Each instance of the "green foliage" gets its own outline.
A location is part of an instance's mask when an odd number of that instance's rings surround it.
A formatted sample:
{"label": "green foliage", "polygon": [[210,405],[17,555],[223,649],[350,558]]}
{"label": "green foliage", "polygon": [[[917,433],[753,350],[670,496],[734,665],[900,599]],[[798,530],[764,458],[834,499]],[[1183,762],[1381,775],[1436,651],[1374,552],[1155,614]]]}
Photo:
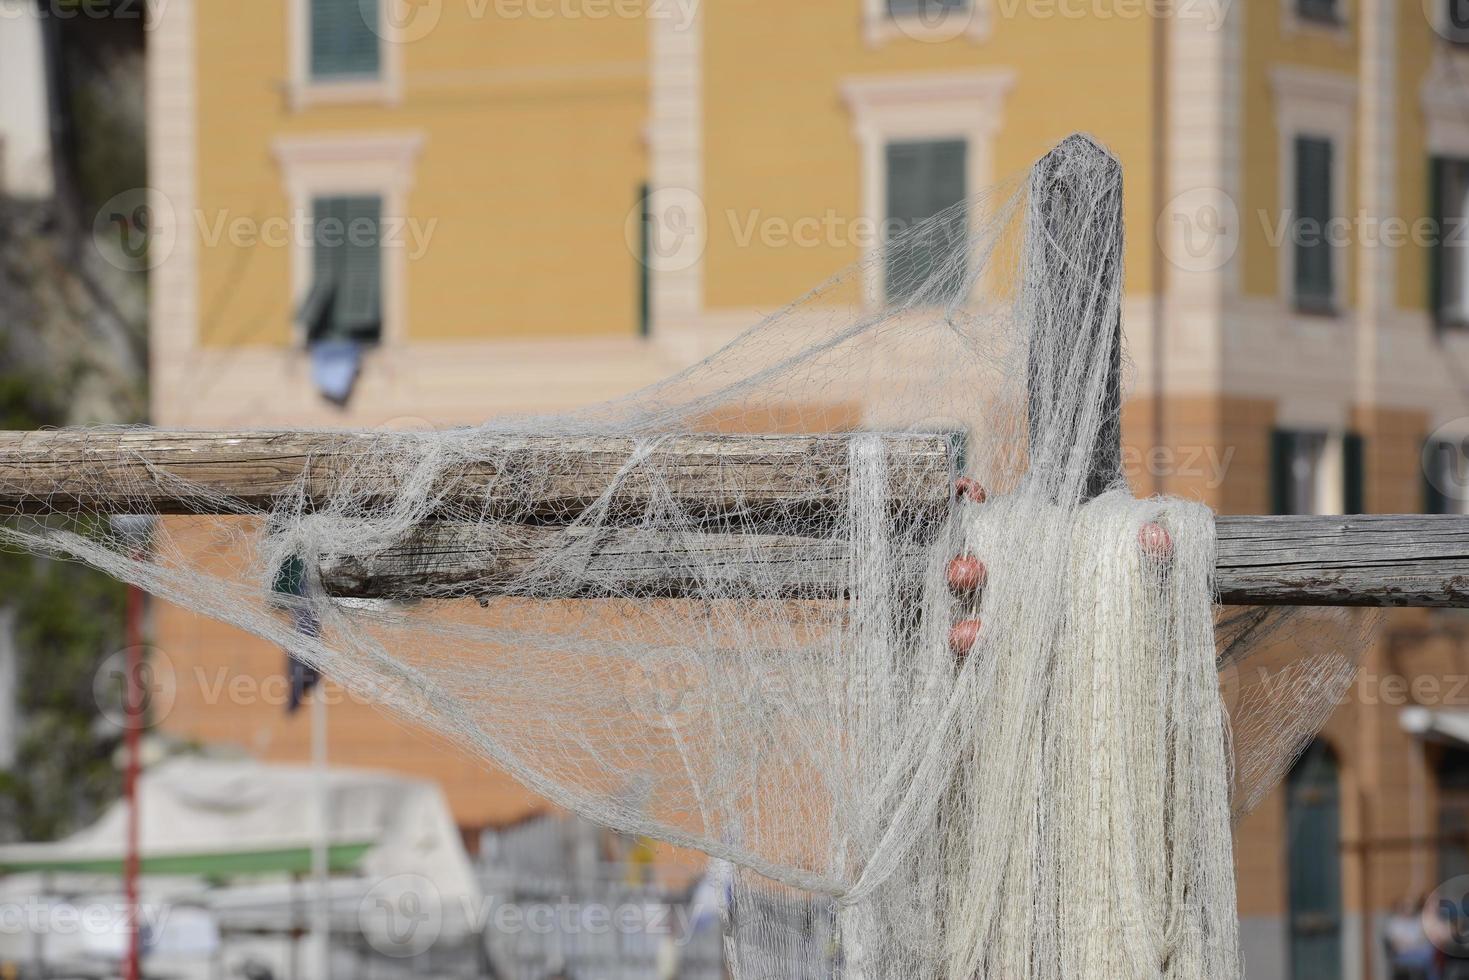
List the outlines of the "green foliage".
{"label": "green foliage", "polygon": [[0,558],[0,587],[15,609],[16,647],[21,653],[19,710],[24,723],[15,768],[0,780],[0,790],[13,832],[22,839],[49,840],[91,820],[105,801],[118,795],[120,777],[111,758],[120,733],[100,726],[93,680],[102,661],[122,644],[124,586],[81,565],[6,555]]}
{"label": "green foliage", "polygon": [[[88,567],[0,551],[0,604],[14,613],[15,647],[20,657],[18,706],[22,730],[14,769],[0,773],[0,835],[27,840],[52,839],[89,822],[106,801],[117,796],[121,776],[110,761],[120,733],[101,725],[93,684],[99,666],[111,652],[123,647],[125,586]],[[61,391],[39,373],[0,369],[0,428],[32,429],[61,420]]]}

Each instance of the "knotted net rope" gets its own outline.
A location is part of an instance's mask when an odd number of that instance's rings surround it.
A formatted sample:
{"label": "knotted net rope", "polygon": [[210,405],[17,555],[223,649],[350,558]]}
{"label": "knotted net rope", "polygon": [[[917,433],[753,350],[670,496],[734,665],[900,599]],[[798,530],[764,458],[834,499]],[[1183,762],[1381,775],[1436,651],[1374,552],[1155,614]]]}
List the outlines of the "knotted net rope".
{"label": "knotted net rope", "polygon": [[[740,868],[724,924],[732,971],[747,980],[793,975],[793,962],[828,962],[846,979],[1232,977],[1240,975],[1230,818],[1258,799],[1322,722],[1356,663],[1351,631],[1312,624],[1313,648],[1276,615],[1252,609],[1215,622],[1213,515],[1195,502],[1133,498],[1119,463],[1122,277],[1121,181],[1116,162],[1089,139],[1071,138],[1018,180],[893,235],[872,257],[667,380],[618,401],[562,415],[498,419],[474,428],[351,437],[358,465],[310,474],[259,513],[221,497],[204,516],[164,518],[146,554],[93,514],[11,522],[0,533],[7,545],[86,561],[175,603],[264,637],[409,720],[439,732],[551,800],[603,825],[705,851]],[[785,504],[773,511],[749,499],[751,471],[695,501],[685,493],[688,439],[765,431],[841,436],[842,458],[770,465]],[[340,600],[323,585],[337,569],[440,560],[445,539],[520,559],[448,582],[389,576],[373,600]],[[895,493],[910,462],[894,451],[893,433],[948,433],[963,491],[941,507]],[[613,453],[616,472],[586,505],[549,510],[576,452]],[[648,590],[621,559],[678,554],[678,588]],[[1251,685],[1239,671],[1257,657],[1288,663],[1288,684]],[[828,584],[821,594],[791,589],[793,562]],[[130,509],[146,513],[160,475],[154,476]],[[293,566],[303,587],[281,594],[280,571]]]}

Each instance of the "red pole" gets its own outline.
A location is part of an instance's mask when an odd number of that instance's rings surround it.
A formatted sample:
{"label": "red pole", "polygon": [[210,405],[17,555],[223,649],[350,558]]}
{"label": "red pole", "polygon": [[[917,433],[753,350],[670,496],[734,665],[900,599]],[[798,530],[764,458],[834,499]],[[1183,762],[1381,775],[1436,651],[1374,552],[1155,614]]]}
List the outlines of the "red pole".
{"label": "red pole", "polygon": [[127,649],[125,708],[126,713],[124,791],[128,809],[124,881],[128,935],[128,951],[124,974],[125,980],[141,980],[141,940],[138,878],[140,869],[140,818],[137,785],[141,766],[140,751],[141,732],[146,720],[144,716],[144,702],[142,630],[142,593],[137,587],[129,585],[127,591],[125,633]]}

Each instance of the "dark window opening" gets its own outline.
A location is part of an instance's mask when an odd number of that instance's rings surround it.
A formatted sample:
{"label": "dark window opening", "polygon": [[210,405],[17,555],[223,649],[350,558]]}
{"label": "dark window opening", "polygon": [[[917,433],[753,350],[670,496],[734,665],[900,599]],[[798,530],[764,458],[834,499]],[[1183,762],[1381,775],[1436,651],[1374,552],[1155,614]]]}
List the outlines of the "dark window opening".
{"label": "dark window opening", "polygon": [[1302,19],[1314,22],[1334,25],[1342,23],[1340,7],[1338,0],[1296,0],[1298,16]]}
{"label": "dark window opening", "polygon": [[[1365,445],[1360,435],[1349,432],[1336,437],[1324,431],[1273,430],[1272,435],[1270,480],[1272,511],[1277,514],[1318,514],[1335,512],[1339,507],[1341,513],[1356,514],[1365,512]],[[1340,485],[1335,483],[1339,473]]]}
{"label": "dark window opening", "polygon": [[1334,314],[1336,310],[1335,283],[1336,249],[1331,237],[1333,214],[1333,166],[1334,148],[1330,140],[1300,136],[1294,143],[1295,200],[1293,229],[1294,261],[1294,298],[1297,311],[1318,314]]}
{"label": "dark window opening", "polygon": [[1430,306],[1439,327],[1469,327],[1469,229],[1465,226],[1469,213],[1469,159],[1435,158],[1431,162],[1431,199],[1430,212],[1434,225],[1430,271]]}
{"label": "dark window opening", "polygon": [[650,202],[651,186],[645,182],[638,189],[639,226],[638,287],[638,331],[640,336],[649,337],[652,332],[651,286],[651,265],[652,259],[651,248],[652,236]]}
{"label": "dark window opening", "polygon": [[1342,921],[1339,764],[1331,748],[1320,739],[1313,741],[1287,776],[1286,785],[1290,978],[1294,980],[1335,980],[1342,976]]}
{"label": "dark window opening", "polygon": [[1437,819],[1438,844],[1437,869],[1440,881],[1446,881],[1469,873],[1469,751],[1453,746],[1436,746],[1433,751],[1437,758],[1433,760],[1439,800]]}
{"label": "dark window opening", "polygon": [[894,142],[886,147],[887,184],[886,215],[885,297],[889,304],[919,303],[942,306],[960,298],[967,281],[968,235],[968,213],[966,197],[967,144],[962,140]]}
{"label": "dark window opening", "polygon": [[310,71],[313,79],[329,80],[376,77],[380,71],[379,0],[310,0]]}
{"label": "dark window opening", "polygon": [[374,344],[382,338],[381,199],[375,196],[320,197],[313,201],[312,284],[298,315],[309,344],[329,340],[352,340]]}
{"label": "dark window opening", "polygon": [[968,9],[970,0],[886,0],[889,17],[912,17],[940,19],[951,11]]}

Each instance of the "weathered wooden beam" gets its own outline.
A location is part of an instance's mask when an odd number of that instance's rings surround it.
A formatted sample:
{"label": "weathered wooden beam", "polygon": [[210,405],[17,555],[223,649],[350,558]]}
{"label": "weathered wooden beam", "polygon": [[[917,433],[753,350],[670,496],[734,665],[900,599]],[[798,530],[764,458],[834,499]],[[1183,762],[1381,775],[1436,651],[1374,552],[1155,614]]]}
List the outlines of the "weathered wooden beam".
{"label": "weathered wooden beam", "polygon": [[[630,437],[507,435],[456,430],[447,447],[458,458],[436,490],[446,515],[534,523],[569,523],[592,506],[604,507],[608,516],[644,517],[653,508],[672,508],[715,525],[761,523],[795,527],[845,506],[839,489],[847,485],[850,439],[841,435],[679,435],[640,444]],[[350,479],[355,504],[368,508],[393,499],[406,476],[409,456],[389,450],[408,447],[414,436],[385,432],[194,432],[135,428],[0,432],[0,513],[60,513],[243,514],[266,512],[286,494],[301,494],[306,507],[326,501]],[[890,472],[889,491],[895,510],[941,512],[950,500],[954,451],[949,434],[884,433]],[[629,460],[642,449],[647,461],[630,467]]]}
{"label": "weathered wooden beam", "polygon": [[[590,531],[496,525],[462,528],[445,525],[427,529],[412,541],[369,558],[327,559],[322,566],[322,585],[328,592],[343,596],[438,597],[460,595],[544,594],[562,596],[668,596],[754,595],[819,598],[839,596],[847,577],[845,548],[830,539],[775,535],[673,534],[640,530]],[[1221,603],[1234,605],[1469,606],[1469,518],[1384,515],[1341,517],[1224,515],[1217,519],[1216,583]],[[917,548],[908,563],[911,575],[921,574],[923,557]]]}
{"label": "weathered wooden beam", "polygon": [[[834,598],[842,595],[847,571],[847,547],[839,540],[786,535],[668,532],[640,529],[593,529],[494,524],[465,527],[443,524],[425,528],[410,541],[371,556],[323,557],[319,570],[324,591],[340,597],[440,598],[458,596],[488,597],[510,595],[565,598],[664,597]],[[915,548],[908,574],[915,578],[923,555]]]}
{"label": "weathered wooden beam", "polygon": [[1221,516],[1216,519],[1218,542],[1216,580],[1221,602],[1228,604],[1432,607],[1469,607],[1469,517],[1449,515],[1261,516]]}
{"label": "weathered wooden beam", "polygon": [[[1090,136],[1074,133],[1035,164],[1030,175],[1030,194],[1034,203],[1026,225],[1026,276],[1033,306],[1027,313],[1033,323],[1064,328],[1032,330],[1028,354],[1028,425],[1032,468],[1041,468],[1053,493],[1059,489],[1058,477],[1079,463],[1086,467],[1082,498],[1093,498],[1115,485],[1122,477],[1121,398],[1122,296],[1106,290],[1121,268],[1124,253],[1123,172],[1120,162]],[[1086,406],[1079,403],[1072,388],[1086,376],[1088,365],[1103,356],[1108,364],[1099,428],[1093,440],[1087,429]],[[1087,314],[1077,315],[1077,282],[1097,290]],[[1072,459],[1077,440],[1088,439],[1089,459]]]}
{"label": "weathered wooden beam", "polygon": [[[633,444],[627,439],[484,436],[464,434],[469,461],[443,491],[450,520],[372,558],[323,562],[323,586],[340,596],[432,596],[532,592],[538,579],[552,595],[680,596],[735,592],[812,598],[834,595],[846,579],[843,550],[813,531],[821,521],[789,518],[838,512],[847,478],[846,436],[705,436],[668,438],[656,449],[659,482],[667,481],[680,508],[709,516],[714,533],[693,535],[614,527],[569,549],[563,535],[588,533],[564,526],[604,494],[611,513],[643,514],[650,501],[651,482],[624,469]],[[308,503],[325,498],[338,479],[349,473],[370,506],[376,481],[385,501],[403,474],[380,462],[393,433],[175,432],[141,429],[0,432],[0,512],[245,514],[263,512],[282,494],[304,486]],[[1239,605],[1469,606],[1469,517],[1370,514],[1350,517],[1219,517],[1217,581],[1221,602]],[[946,435],[887,434],[894,508],[942,515],[951,495],[951,447]],[[477,517],[471,526],[452,520],[468,510]]]}

